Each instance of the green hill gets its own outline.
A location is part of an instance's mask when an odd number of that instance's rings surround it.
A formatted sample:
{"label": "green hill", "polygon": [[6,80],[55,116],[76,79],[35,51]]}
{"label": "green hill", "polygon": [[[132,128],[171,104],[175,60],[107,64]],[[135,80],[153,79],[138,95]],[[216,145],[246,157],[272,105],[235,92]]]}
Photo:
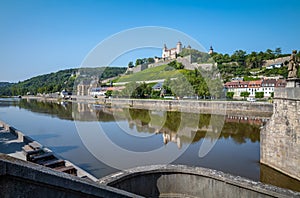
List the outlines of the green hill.
{"label": "green hill", "polygon": [[161,79],[172,78],[176,78],[182,75],[182,72],[184,72],[184,70],[176,70],[167,65],[161,65],[161,66],[150,68],[147,69],[140,72],[128,75],[125,75],[116,80],[116,82],[124,82],[143,81],[156,80]]}

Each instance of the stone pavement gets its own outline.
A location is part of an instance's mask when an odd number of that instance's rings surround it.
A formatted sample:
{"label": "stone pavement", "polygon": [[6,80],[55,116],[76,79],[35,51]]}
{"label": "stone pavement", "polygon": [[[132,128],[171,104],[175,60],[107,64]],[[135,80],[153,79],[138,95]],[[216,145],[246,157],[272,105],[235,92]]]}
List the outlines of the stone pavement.
{"label": "stone pavement", "polygon": [[3,153],[19,159],[26,160],[26,158],[24,154],[22,152],[22,147],[26,144],[22,141],[16,136],[10,132],[4,129],[4,127],[0,126],[0,153]]}

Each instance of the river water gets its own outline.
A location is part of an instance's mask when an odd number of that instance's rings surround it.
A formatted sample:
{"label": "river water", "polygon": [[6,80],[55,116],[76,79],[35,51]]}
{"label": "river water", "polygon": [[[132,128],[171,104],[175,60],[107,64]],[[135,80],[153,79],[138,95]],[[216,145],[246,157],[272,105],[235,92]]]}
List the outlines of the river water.
{"label": "river water", "polygon": [[70,161],[99,178],[125,168],[154,164],[182,164],[192,166],[199,166],[213,169],[267,183],[272,183],[275,177],[284,182],[275,184],[284,187],[296,186],[296,191],[300,185],[293,180],[259,164],[260,152],[260,129],[267,121],[258,117],[254,119],[244,117],[223,115],[201,114],[173,111],[138,109],[119,107],[110,108],[98,105],[79,103],[41,102],[34,100],[0,99],[0,120],[8,123],[52,150],[58,155]]}

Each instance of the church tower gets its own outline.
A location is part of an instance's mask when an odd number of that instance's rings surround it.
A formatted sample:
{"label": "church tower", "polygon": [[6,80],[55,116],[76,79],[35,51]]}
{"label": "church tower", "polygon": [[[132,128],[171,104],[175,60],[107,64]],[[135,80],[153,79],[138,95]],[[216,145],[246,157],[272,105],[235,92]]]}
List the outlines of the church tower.
{"label": "church tower", "polygon": [[162,51],[162,58],[166,58],[168,56],[167,53],[167,47],[165,43]]}
{"label": "church tower", "polygon": [[210,55],[214,53],[212,46],[210,46],[210,50],[209,50],[208,54],[210,54]]}

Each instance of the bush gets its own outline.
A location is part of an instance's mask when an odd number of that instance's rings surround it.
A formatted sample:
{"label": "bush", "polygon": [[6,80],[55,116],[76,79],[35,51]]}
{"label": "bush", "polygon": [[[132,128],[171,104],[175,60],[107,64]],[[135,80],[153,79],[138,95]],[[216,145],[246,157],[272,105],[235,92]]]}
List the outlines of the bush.
{"label": "bush", "polygon": [[240,96],[245,98],[248,97],[249,97],[250,93],[251,92],[241,92]]}
{"label": "bush", "polygon": [[227,91],[226,96],[228,99],[232,99],[234,95],[234,92],[228,92]]}
{"label": "bush", "polygon": [[183,69],[184,69],[184,67],[182,63],[175,61],[173,61],[167,64],[167,65],[172,67],[176,69],[176,70]]}
{"label": "bush", "polygon": [[263,98],[264,96],[264,92],[255,92],[255,98]]}

